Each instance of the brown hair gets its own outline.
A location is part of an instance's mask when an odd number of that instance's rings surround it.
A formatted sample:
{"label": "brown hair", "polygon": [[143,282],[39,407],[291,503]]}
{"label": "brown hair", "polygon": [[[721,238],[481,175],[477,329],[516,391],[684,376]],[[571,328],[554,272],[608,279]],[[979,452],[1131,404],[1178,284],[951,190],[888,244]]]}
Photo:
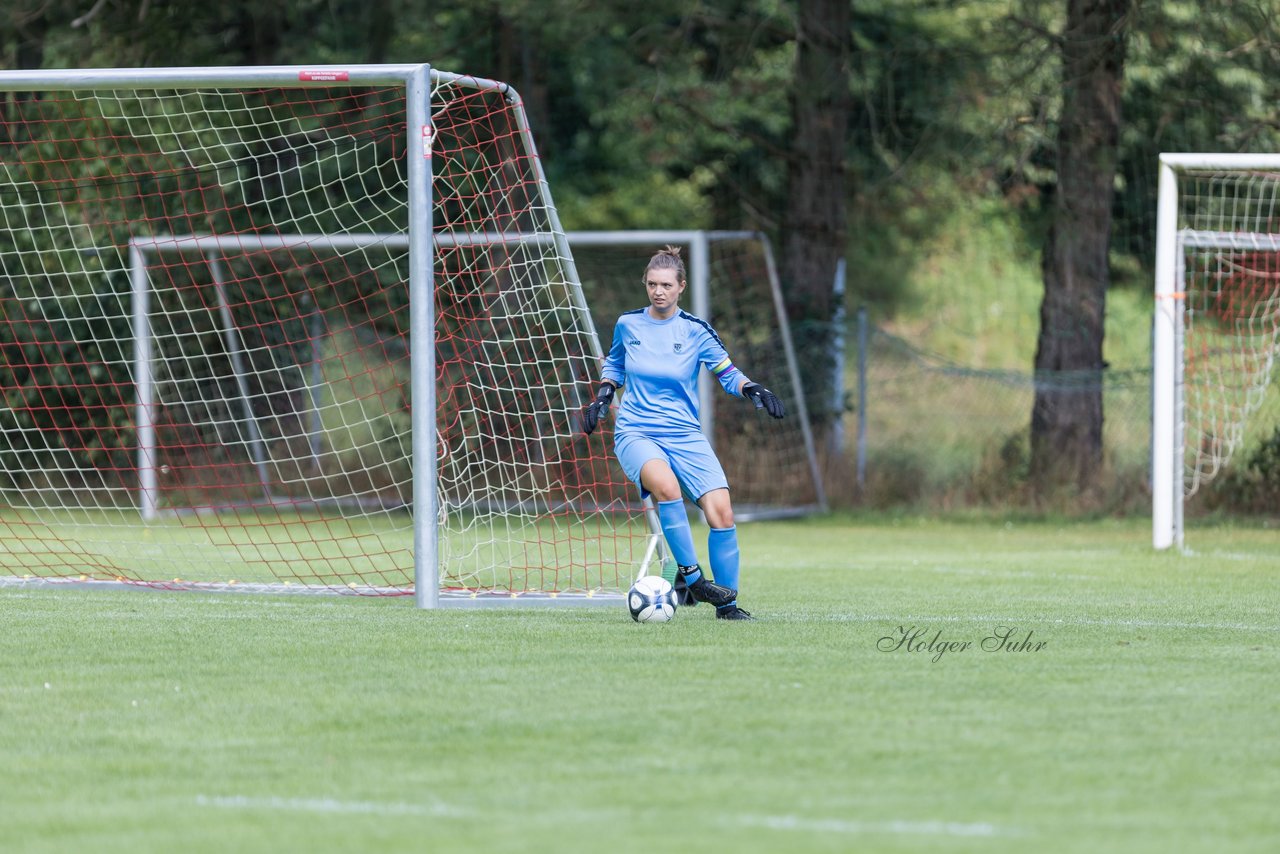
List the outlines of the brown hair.
{"label": "brown hair", "polygon": [[680,282],[686,281],[685,265],[680,256],[681,250],[678,246],[667,245],[652,256],[645,269],[645,274],[654,269],[675,269]]}

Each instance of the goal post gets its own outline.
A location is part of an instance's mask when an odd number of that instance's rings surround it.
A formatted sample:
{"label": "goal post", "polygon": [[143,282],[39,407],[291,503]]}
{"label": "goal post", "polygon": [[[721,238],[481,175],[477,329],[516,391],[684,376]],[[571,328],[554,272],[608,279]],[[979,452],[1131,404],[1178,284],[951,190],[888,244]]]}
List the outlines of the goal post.
{"label": "goal post", "polygon": [[413,64],[322,69],[295,67],[0,72],[0,463],[0,575],[12,580],[205,589],[272,589],[415,596],[417,604],[597,600],[622,591],[659,549],[650,519],[608,455],[609,429],[582,437],[577,413],[589,397],[601,347],[517,92],[504,84]]}
{"label": "goal post", "polygon": [[1280,349],[1280,222],[1275,215],[1280,203],[1280,154],[1168,153],[1159,157],[1152,379],[1152,446],[1153,546],[1158,549],[1185,546],[1185,503],[1225,469],[1249,440],[1251,422],[1275,391],[1273,378]]}

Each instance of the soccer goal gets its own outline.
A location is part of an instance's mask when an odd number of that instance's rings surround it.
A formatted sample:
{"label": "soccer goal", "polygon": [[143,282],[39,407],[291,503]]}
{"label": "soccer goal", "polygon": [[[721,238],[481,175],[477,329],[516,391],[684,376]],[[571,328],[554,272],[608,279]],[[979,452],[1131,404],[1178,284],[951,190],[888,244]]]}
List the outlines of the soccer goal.
{"label": "soccer goal", "polygon": [[733,492],[735,517],[742,521],[800,516],[827,510],[826,498],[800,372],[783,303],[782,291],[770,242],[764,234],[750,231],[636,230],[568,232],[569,245],[603,345],[608,346],[618,314],[647,304],[641,275],[653,252],[665,245],[680,246],[686,261],[689,289],[683,308],[713,324],[735,361],[752,379],[766,385],[783,399],[790,416],[781,420],[764,418],[742,401],[728,399],[705,371],[698,384],[703,431],[717,451]]}
{"label": "soccer goal", "polygon": [[0,72],[0,541],[0,573],[11,583],[73,583],[416,596],[418,604],[596,600],[621,591],[660,552],[651,521],[610,457],[608,430],[584,438],[577,421],[602,357],[599,342],[517,93],[504,84],[413,64],[321,69],[291,67]]}
{"label": "soccer goal", "polygon": [[1265,431],[1280,429],[1280,392],[1275,365],[1280,352],[1280,155],[1230,154],[1164,154],[1160,159],[1155,278],[1152,471],[1154,547],[1161,549],[1184,544],[1184,508],[1211,480],[1222,475],[1243,452],[1267,437]]}

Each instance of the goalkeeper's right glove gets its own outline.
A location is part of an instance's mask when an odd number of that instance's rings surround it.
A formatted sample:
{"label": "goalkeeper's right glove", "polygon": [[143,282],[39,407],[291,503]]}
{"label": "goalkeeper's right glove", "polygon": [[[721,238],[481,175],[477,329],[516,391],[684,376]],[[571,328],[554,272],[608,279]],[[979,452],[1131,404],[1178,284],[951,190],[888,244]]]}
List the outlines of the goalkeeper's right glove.
{"label": "goalkeeper's right glove", "polygon": [[583,430],[585,434],[591,434],[610,407],[616,390],[613,385],[607,382],[602,384],[597,391],[595,399],[585,408],[582,418]]}
{"label": "goalkeeper's right glove", "polygon": [[782,419],[785,414],[785,408],[781,400],[772,392],[758,383],[750,383],[742,388],[742,395],[753,401],[757,409],[765,409],[770,416],[776,419]]}

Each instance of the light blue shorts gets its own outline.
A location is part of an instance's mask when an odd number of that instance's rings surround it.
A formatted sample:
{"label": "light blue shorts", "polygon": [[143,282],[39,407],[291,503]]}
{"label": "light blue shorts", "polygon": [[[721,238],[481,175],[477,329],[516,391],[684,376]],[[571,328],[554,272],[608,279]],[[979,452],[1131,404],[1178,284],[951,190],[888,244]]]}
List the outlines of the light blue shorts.
{"label": "light blue shorts", "polygon": [[640,487],[642,500],[650,495],[641,483],[640,476],[643,465],[650,460],[657,459],[665,460],[670,466],[686,496],[695,502],[714,489],[729,488],[726,476],[710,444],[702,433],[693,433],[656,437],[634,432],[620,432],[615,434],[615,453],[627,478]]}

